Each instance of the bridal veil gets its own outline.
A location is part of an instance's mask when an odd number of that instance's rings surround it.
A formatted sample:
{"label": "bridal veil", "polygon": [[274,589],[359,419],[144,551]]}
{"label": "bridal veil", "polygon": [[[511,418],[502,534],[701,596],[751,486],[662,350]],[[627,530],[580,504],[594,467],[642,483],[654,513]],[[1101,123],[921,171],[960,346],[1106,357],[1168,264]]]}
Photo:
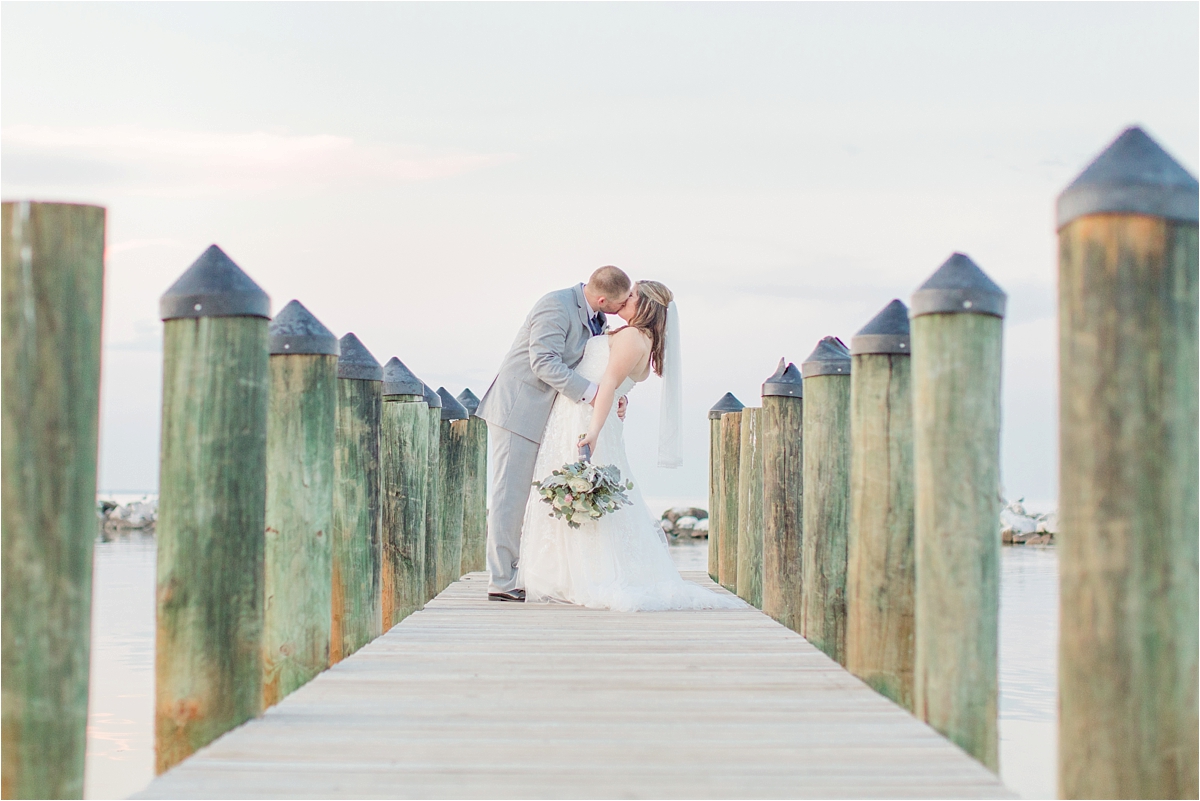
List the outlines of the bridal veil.
{"label": "bridal veil", "polygon": [[663,383],[660,407],[660,421],[658,466],[668,468],[682,467],[682,386],[681,349],[677,304],[672,300],[668,306],[664,348]]}

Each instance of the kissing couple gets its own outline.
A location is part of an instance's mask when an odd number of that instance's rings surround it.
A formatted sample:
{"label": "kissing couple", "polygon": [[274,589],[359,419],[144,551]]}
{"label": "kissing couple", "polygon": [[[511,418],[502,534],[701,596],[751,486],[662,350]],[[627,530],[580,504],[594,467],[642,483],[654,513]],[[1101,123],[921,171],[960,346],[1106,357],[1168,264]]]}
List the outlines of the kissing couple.
{"label": "kissing couple", "polygon": [[[616,266],[597,269],[586,282],[544,295],[529,313],[476,412],[488,425],[492,474],[487,530],[489,599],[502,601],[561,602],[601,609],[636,611],[739,607],[742,602],[731,596],[719,595],[683,579],[672,562],[663,530],[647,507],[629,465],[624,442],[625,395],[652,372],[664,379],[659,444],[659,466],[680,467],[682,393],[678,315],[671,291],[662,283],[647,280],[634,283]],[[622,477],[633,479],[632,505],[574,527],[548,513],[532,483],[564,465],[579,461],[582,447],[588,446],[596,463],[616,465]],[[616,314],[625,324],[610,331],[609,314]]]}

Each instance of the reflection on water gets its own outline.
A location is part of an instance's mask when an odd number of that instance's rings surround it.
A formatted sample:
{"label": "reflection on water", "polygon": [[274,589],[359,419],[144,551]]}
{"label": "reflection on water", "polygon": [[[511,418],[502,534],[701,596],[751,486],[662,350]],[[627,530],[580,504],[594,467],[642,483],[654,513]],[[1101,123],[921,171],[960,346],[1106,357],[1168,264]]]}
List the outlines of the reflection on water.
{"label": "reflection on water", "polygon": [[[93,630],[85,798],[123,798],[145,786],[153,776],[153,670],[155,549],[153,537],[135,536],[96,545],[93,612]],[[1057,554],[1054,549],[1023,546],[1002,549],[1000,648],[1000,735],[1001,777],[1009,787],[1027,798],[1054,798],[1056,747]],[[694,541],[671,548],[672,558],[680,570],[707,570],[707,543]]]}

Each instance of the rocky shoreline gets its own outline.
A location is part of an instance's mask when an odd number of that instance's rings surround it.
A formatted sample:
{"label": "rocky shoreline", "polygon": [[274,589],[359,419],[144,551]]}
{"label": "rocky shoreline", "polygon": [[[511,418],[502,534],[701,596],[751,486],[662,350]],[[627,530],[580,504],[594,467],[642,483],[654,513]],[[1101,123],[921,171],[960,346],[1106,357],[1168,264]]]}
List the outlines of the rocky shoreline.
{"label": "rocky shoreline", "polygon": [[[1032,513],[1025,510],[1023,498],[1012,502],[1006,502],[1000,514],[998,531],[1003,545],[1054,545],[1057,530],[1057,514],[1053,511],[1046,513]],[[97,507],[100,539],[106,541],[132,533],[153,534],[157,518],[157,496],[148,495],[139,500],[122,504],[109,500],[97,500]],[[661,514],[660,525],[671,543],[688,543],[707,539],[709,534],[708,511],[700,507],[680,506],[668,509]]]}
{"label": "rocky shoreline", "polygon": [[1054,544],[1058,528],[1057,511],[1045,513],[1031,513],[1026,511],[1023,497],[1015,501],[1006,503],[1000,514],[1000,532],[1002,544],[1021,545],[1047,545]]}
{"label": "rocky shoreline", "polygon": [[122,504],[111,500],[97,500],[97,511],[99,527],[99,536],[102,541],[110,541],[118,537],[134,533],[153,534],[157,518],[157,496],[146,495],[140,500]]}
{"label": "rocky shoreline", "polygon": [[[1012,502],[1005,501],[1000,516],[998,530],[1002,545],[1054,545],[1057,531],[1057,512],[1041,513],[1032,513],[1025,510],[1023,498]],[[672,507],[661,514],[660,524],[671,543],[684,543],[708,538],[708,512],[701,507]]]}
{"label": "rocky shoreline", "polygon": [[672,507],[663,513],[659,523],[671,542],[707,539],[709,531],[708,511],[697,507]]}

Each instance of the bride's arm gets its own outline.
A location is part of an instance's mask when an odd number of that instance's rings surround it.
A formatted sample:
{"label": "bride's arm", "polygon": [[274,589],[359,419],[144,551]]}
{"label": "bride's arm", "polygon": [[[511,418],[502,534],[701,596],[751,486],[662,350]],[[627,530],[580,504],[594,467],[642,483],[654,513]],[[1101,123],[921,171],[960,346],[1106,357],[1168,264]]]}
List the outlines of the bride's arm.
{"label": "bride's arm", "polygon": [[587,444],[594,454],[598,437],[612,407],[616,390],[621,384],[645,358],[649,351],[649,344],[644,334],[634,328],[626,328],[610,336],[610,351],[608,365],[599,385],[597,393],[593,403],[594,409],[589,430],[579,443],[580,446]]}

